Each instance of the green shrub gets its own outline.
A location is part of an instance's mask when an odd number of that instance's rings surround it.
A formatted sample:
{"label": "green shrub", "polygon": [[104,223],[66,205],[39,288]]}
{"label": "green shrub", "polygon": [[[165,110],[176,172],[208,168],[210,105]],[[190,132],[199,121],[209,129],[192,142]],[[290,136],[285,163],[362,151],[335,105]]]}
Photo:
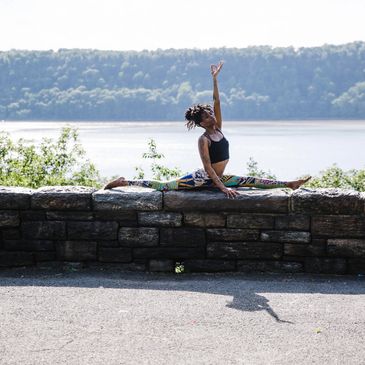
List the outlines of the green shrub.
{"label": "green shrub", "polygon": [[246,165],[247,167],[247,176],[253,176],[261,178],[272,179],[277,180],[276,175],[272,174],[272,173],[269,169],[269,172],[266,172],[258,168],[258,163],[251,157],[249,157],[249,160]]}
{"label": "green shrub", "polygon": [[62,129],[59,137],[55,142],[50,138],[43,137],[39,146],[35,145],[32,141],[20,138],[17,143],[13,142],[10,137],[8,132],[0,131],[0,184],[7,186],[20,186],[33,188],[37,188],[43,186],[66,185],[79,185],[100,187],[102,183],[99,173],[94,164],[85,158],[85,152],[78,140],[78,130],[68,126]]}
{"label": "green shrub", "polygon": [[[333,188],[350,189],[358,191],[365,191],[365,170],[360,170],[352,169],[347,171],[343,170],[335,163],[325,170],[321,170],[319,176],[314,176],[303,186],[309,188]],[[251,156],[247,165],[247,175],[252,176],[261,177],[259,178],[277,179],[275,175],[270,172],[272,171],[266,172],[258,168],[258,164]],[[308,177],[308,174],[295,178],[297,179],[302,179]]]}
{"label": "green shrub", "polygon": [[[360,170],[352,169],[347,171],[343,170],[335,163],[328,168],[324,170],[320,171],[320,176],[313,176],[311,180],[310,180],[304,185],[309,188],[335,188],[350,189],[358,191],[365,191],[365,170]],[[303,178],[303,176],[298,178]]]}
{"label": "green shrub", "polygon": [[[152,179],[163,181],[169,180],[183,175],[182,171],[177,167],[173,168],[169,168],[156,162],[156,160],[162,160],[165,156],[157,151],[157,147],[156,143],[154,139],[150,138],[148,142],[148,151],[142,154],[142,158],[147,159],[153,159],[150,167],[152,174]],[[141,166],[136,166],[135,169],[138,175],[133,177],[136,179],[145,179],[145,173]]]}

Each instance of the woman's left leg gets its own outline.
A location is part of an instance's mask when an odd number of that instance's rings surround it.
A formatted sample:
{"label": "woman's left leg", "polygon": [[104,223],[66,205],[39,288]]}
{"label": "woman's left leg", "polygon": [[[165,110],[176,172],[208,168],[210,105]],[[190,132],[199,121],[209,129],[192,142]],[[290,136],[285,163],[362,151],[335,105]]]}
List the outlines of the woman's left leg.
{"label": "woman's left leg", "polygon": [[290,182],[286,181],[282,181],[270,179],[266,179],[249,176],[245,177],[246,176],[227,175],[223,175],[221,179],[224,185],[228,187],[252,187],[264,189],[281,188],[288,188]]}

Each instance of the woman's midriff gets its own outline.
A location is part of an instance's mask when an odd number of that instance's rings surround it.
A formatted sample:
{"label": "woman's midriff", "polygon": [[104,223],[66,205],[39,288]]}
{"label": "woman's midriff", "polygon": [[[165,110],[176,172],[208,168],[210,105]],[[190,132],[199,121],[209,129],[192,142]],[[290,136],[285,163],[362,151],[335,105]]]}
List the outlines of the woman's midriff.
{"label": "woman's midriff", "polygon": [[212,167],[216,173],[218,177],[222,178],[226,165],[227,165],[229,160],[228,159],[226,160],[215,163],[212,164]]}

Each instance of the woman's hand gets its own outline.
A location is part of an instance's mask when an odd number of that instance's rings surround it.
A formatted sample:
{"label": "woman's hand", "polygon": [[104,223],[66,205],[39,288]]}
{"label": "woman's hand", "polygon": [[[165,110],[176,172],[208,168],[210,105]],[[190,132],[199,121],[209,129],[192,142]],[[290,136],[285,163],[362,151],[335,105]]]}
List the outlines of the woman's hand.
{"label": "woman's hand", "polygon": [[233,198],[233,199],[237,196],[239,196],[239,193],[235,190],[234,189],[225,187],[220,190],[226,194],[228,198]]}
{"label": "woman's hand", "polygon": [[221,60],[218,65],[211,65],[210,67],[212,76],[214,77],[212,78],[216,78],[218,75],[223,65],[223,63]]}

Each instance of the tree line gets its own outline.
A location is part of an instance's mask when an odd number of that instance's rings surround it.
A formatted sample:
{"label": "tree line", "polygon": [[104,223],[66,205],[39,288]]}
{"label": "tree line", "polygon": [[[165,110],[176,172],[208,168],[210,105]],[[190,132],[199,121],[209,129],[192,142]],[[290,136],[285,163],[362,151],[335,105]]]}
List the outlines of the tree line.
{"label": "tree line", "polygon": [[271,119],[339,119],[365,119],[365,42],[354,42],[347,44],[305,48],[258,46],[243,48],[217,48],[205,50],[193,49],[174,49],[150,51],[109,51],[70,49],[60,49],[56,51],[35,51],[15,50],[0,52],[0,120],[183,120],[185,109],[192,104],[200,102],[209,103],[212,99],[212,83],[208,65],[224,59],[225,65],[219,77],[219,86],[224,120]]}

